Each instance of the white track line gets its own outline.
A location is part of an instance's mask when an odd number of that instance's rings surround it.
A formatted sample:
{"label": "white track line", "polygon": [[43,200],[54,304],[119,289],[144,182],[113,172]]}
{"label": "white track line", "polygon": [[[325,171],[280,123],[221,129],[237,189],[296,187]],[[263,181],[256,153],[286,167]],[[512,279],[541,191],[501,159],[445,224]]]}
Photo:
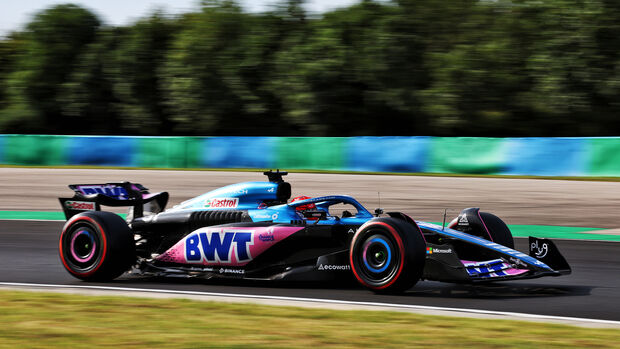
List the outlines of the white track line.
{"label": "white track line", "polygon": [[407,310],[415,312],[438,313],[445,313],[449,316],[463,316],[470,317],[481,316],[500,317],[513,320],[549,322],[556,322],[580,326],[595,326],[620,328],[620,321],[616,321],[584,318],[532,314],[474,309],[427,306],[373,302],[353,301],[313,298],[244,294],[208,292],[161,289],[149,289],[126,287],[77,285],[0,282],[0,286],[21,288],[46,288],[59,290],[64,289],[89,290],[148,293],[157,294],[193,296],[213,297],[252,300],[264,300],[294,302],[301,306],[305,303],[328,305],[340,305],[348,306],[354,309],[361,307],[374,307],[380,310]]}

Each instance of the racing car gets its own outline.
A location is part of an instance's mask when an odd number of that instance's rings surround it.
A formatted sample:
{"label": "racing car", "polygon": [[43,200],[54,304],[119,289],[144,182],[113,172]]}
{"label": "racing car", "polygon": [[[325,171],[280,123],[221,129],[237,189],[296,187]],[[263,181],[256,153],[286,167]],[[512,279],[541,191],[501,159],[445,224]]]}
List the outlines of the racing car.
{"label": "racing car", "polygon": [[[421,279],[457,283],[469,283],[525,279],[569,274],[572,270],[553,242],[547,239],[529,237],[529,255],[515,250],[511,231],[499,217],[476,208],[466,208],[448,224],[441,225],[415,220],[402,212],[386,212],[378,208],[372,213],[351,196],[333,195],[317,197],[298,197],[290,201],[291,185],[282,179],[288,172],[266,171],[267,181],[238,183],[215,189],[165,210],[170,195],[166,192],[151,193],[141,184],[126,182],[68,185],[74,192],[73,197],[59,199],[67,220],[60,235],[59,252],[62,264],[72,276],[87,281],[105,281],[114,279],[127,272],[147,276],[202,278],[226,278],[260,280],[324,281],[351,278],[370,290],[380,293],[396,293],[408,290]],[[125,219],[115,213],[101,210],[101,206],[130,207]]]}

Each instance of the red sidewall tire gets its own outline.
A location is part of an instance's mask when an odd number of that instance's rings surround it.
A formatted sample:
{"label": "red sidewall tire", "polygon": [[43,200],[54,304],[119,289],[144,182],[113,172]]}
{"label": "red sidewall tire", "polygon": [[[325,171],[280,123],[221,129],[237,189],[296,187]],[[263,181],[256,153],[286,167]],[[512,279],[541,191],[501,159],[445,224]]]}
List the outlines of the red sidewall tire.
{"label": "red sidewall tire", "polygon": [[383,292],[392,293],[405,291],[413,286],[420,279],[424,266],[426,245],[420,229],[416,225],[394,218],[376,218],[361,226],[353,237],[350,247],[350,263],[355,278],[364,286],[376,292]]}
{"label": "red sidewall tire", "polygon": [[[87,278],[97,272],[105,260],[107,249],[107,241],[105,232],[99,223],[94,219],[85,215],[75,215],[65,225],[59,239],[59,252],[62,264],[68,272],[79,278]],[[93,265],[88,267],[83,272],[75,268],[71,262],[67,254],[69,249],[73,248],[75,246],[67,246],[66,239],[69,238],[67,235],[77,231],[83,221],[87,227],[89,225],[95,229],[95,233],[99,233],[101,244],[100,248],[98,248],[99,255]]]}
{"label": "red sidewall tire", "polygon": [[73,216],[64,226],[59,239],[59,253],[62,264],[69,273],[77,278],[88,281],[106,281],[114,279],[128,270],[135,261],[135,245],[132,231],[121,217],[111,212],[89,211]]}

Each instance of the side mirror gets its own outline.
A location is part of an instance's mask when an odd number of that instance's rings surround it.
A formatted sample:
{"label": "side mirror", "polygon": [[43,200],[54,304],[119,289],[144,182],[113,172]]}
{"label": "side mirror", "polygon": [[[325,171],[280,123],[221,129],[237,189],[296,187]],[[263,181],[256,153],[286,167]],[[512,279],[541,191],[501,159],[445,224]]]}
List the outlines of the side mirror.
{"label": "side mirror", "polygon": [[380,216],[379,215],[384,213],[384,210],[381,208],[376,208],[374,212],[376,217]]}

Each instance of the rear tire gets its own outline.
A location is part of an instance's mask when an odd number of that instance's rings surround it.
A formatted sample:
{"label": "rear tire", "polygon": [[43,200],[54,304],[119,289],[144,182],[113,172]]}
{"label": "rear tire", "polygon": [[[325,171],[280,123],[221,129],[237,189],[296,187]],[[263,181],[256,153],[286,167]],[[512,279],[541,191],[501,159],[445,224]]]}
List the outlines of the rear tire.
{"label": "rear tire", "polygon": [[420,229],[416,225],[394,218],[376,218],[361,226],[353,237],[350,247],[350,261],[352,270],[357,280],[364,286],[378,293],[396,293],[403,292],[411,288],[420,279],[424,266],[426,250],[426,244]]}
{"label": "rear tire", "polygon": [[125,221],[118,215],[110,212],[94,211],[88,211],[74,216],[66,223],[60,235],[59,248],[60,259],[66,270],[75,277],[87,281],[109,281],[121,275],[131,267],[135,261],[136,257],[134,237],[132,232]]}

